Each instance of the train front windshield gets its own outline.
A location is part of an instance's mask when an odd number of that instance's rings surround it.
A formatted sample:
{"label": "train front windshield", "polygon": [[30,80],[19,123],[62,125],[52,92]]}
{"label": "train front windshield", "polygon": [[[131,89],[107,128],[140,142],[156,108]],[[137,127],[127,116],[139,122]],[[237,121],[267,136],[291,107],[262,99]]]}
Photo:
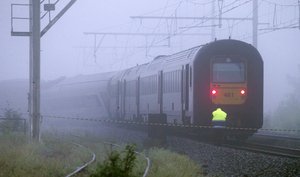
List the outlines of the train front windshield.
{"label": "train front windshield", "polygon": [[214,62],[212,65],[212,79],[213,83],[238,83],[245,82],[245,66],[244,62],[221,62],[217,61],[219,62]]}

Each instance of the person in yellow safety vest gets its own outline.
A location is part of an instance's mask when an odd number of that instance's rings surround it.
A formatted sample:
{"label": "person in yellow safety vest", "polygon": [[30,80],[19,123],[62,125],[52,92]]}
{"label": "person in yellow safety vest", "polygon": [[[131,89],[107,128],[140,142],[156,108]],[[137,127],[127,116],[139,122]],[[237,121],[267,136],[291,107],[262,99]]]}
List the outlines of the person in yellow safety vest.
{"label": "person in yellow safety vest", "polygon": [[227,113],[222,110],[221,108],[217,108],[216,110],[212,112],[212,124],[215,128],[216,126],[219,127],[224,127],[225,125],[226,119],[227,117]]}

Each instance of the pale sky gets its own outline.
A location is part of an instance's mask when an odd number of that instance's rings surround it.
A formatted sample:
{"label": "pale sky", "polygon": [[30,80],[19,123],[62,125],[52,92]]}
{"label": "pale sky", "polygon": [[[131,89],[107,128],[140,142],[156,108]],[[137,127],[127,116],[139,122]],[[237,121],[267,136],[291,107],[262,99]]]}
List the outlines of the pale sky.
{"label": "pale sky", "polygon": [[[104,37],[100,47],[95,58],[91,48],[86,47],[93,47],[93,37],[82,34],[86,32],[116,32],[157,33],[178,32],[182,34],[195,33],[210,33],[210,28],[200,26],[211,25],[211,22],[203,24],[198,21],[180,21],[150,20],[146,21],[132,20],[130,16],[146,15],[151,16],[211,16],[211,0],[131,0],[127,1],[117,0],[106,1],[102,0],[78,0],[75,4],[45,35],[41,40],[41,76],[43,80],[49,80],[64,76],[74,76],[80,74],[87,74],[122,69],[152,60],[154,56],[172,53],[209,42],[212,38],[208,35],[204,36],[178,36],[171,38],[171,47],[156,47],[168,44],[164,37],[158,37],[108,36]],[[258,48],[264,60],[265,68],[265,106],[267,111],[275,107],[278,103],[292,89],[287,84],[286,79],[287,75],[293,76],[299,74],[297,67],[300,63],[300,29],[286,29],[259,35],[258,42]],[[29,75],[29,42],[28,37],[10,37],[10,4],[28,2],[23,0],[1,0],[0,5],[0,80],[14,79],[16,78],[27,79]],[[268,24],[260,25],[259,28],[278,27],[293,24],[298,25],[299,14],[297,6],[288,6],[297,4],[297,0],[259,0],[259,22]],[[238,22],[224,21],[221,28],[217,28],[216,38],[221,39],[230,37],[251,43],[251,22],[242,21]],[[224,13],[223,17],[251,17],[252,2],[247,3],[248,0],[224,0],[223,11],[234,9],[231,11]],[[28,8],[15,8],[16,15],[23,16],[28,15]],[[27,30],[26,22],[15,22],[14,29]],[[56,8],[58,12],[67,0],[60,0]],[[275,7],[271,2],[278,2],[281,6]],[[219,9],[217,4],[215,7],[216,15]],[[42,24],[46,24],[48,19],[43,19]],[[145,47],[147,45],[149,49],[132,47]],[[98,36],[98,43],[102,37]],[[191,26],[199,26],[196,29]]]}

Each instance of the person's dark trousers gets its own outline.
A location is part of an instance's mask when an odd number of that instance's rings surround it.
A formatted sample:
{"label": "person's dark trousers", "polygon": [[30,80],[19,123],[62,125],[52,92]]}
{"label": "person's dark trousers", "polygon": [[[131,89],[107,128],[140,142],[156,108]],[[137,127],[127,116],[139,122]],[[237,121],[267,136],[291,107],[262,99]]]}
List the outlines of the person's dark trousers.
{"label": "person's dark trousers", "polygon": [[212,125],[214,132],[214,138],[216,145],[218,145],[222,143],[226,139],[226,135],[224,134],[226,126],[226,121],[212,121]]}
{"label": "person's dark trousers", "polygon": [[212,126],[215,127],[226,127],[226,122],[224,121],[212,121]]}

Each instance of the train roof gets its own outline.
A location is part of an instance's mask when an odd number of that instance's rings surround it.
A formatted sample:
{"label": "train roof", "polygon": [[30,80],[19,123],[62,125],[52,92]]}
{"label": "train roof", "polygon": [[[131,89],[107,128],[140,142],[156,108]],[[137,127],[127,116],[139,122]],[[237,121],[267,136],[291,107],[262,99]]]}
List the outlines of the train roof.
{"label": "train roof", "polygon": [[182,51],[181,51],[171,55],[160,55],[156,57],[151,61],[147,63],[140,65],[135,66],[125,70],[119,72],[112,78],[114,79],[118,79],[116,78],[123,79],[125,76],[127,80],[132,80],[136,79],[137,76],[146,76],[155,74],[159,70],[165,69],[166,67],[170,68],[171,67],[175,67],[182,64],[188,63],[193,60],[197,52],[202,46],[198,46]]}
{"label": "train roof", "polygon": [[[217,48],[224,48],[224,46],[246,46],[251,45],[242,41],[235,40],[231,39],[225,39],[221,40],[213,41],[212,42],[202,45],[201,45],[182,51],[169,55],[160,55],[156,57],[151,61],[142,65],[138,65],[128,69],[118,72],[119,73],[112,78],[118,80],[124,80],[122,79],[126,78],[126,80],[135,80],[137,76],[145,77],[146,76],[157,74],[158,71],[162,70],[166,71],[171,70],[181,69],[181,66],[192,62],[195,60],[197,55],[206,51],[210,50],[214,50]],[[251,49],[251,51],[255,51],[253,50]],[[200,58],[201,60],[204,58]]]}
{"label": "train roof", "polygon": [[194,57],[197,52],[203,46],[198,46],[182,51],[176,53],[171,55],[167,55],[159,56],[153,59],[149,64],[147,70],[148,68],[148,71],[154,70],[161,69],[165,68],[166,66],[171,67],[174,65],[178,65],[187,63],[193,60]]}

